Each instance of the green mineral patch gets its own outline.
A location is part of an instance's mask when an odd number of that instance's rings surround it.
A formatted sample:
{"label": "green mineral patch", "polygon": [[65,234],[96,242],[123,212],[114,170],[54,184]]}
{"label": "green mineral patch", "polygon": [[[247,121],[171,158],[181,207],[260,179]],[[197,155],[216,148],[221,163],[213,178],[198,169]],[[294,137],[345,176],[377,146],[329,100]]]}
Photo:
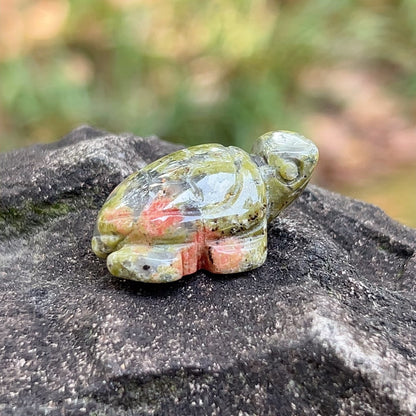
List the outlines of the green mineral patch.
{"label": "green mineral patch", "polygon": [[51,204],[33,205],[33,212],[39,215],[39,216],[50,217],[56,217],[58,216],[67,214],[70,210],[68,205],[64,203],[54,203],[56,204]]}
{"label": "green mineral patch", "polygon": [[0,208],[0,239],[3,237],[8,237],[29,231],[32,228],[43,224],[54,218],[64,215],[71,211],[71,206],[63,202],[51,203],[36,203],[29,202],[20,208],[10,207],[4,209]]}

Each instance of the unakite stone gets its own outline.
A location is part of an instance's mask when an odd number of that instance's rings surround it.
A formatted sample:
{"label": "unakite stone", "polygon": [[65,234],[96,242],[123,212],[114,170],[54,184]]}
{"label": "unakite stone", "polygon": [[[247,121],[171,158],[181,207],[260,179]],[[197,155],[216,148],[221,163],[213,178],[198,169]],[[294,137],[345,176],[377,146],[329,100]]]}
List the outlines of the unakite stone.
{"label": "unakite stone", "polygon": [[265,262],[267,254],[267,224],[271,221],[300,194],[309,181],[318,160],[318,151],[313,142],[295,133],[283,131],[265,133],[257,139],[250,154],[237,147],[225,147],[219,144],[205,144],[180,150],[155,161],[127,178],[111,193],[99,213],[91,247],[98,257],[107,258],[107,266],[113,275],[123,278],[145,282],[159,283],[175,281],[200,269],[223,274],[247,271],[260,266]]}

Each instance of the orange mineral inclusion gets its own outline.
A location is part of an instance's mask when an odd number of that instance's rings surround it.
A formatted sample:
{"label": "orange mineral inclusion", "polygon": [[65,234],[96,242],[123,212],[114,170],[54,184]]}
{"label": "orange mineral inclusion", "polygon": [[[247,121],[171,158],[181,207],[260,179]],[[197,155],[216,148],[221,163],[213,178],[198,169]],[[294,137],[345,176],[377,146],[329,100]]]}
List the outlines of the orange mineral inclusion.
{"label": "orange mineral inclusion", "polygon": [[178,208],[175,207],[167,208],[171,201],[168,197],[158,197],[149,206],[142,211],[140,218],[140,223],[147,234],[152,237],[160,237],[164,235],[169,228],[182,222],[183,216]]}

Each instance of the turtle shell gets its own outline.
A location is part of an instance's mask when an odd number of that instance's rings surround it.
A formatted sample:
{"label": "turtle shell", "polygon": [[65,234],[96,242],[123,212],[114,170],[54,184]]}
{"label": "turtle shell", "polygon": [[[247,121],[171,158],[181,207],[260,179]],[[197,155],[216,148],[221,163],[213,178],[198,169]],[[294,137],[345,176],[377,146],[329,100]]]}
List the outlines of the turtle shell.
{"label": "turtle shell", "polygon": [[[112,252],[109,267],[113,274],[138,280],[149,281],[146,271],[152,269],[149,258],[170,258],[168,268],[180,258],[182,270],[176,276],[160,272],[160,259],[156,263],[151,281],[172,281],[201,267],[218,273],[237,272],[255,267],[264,261],[266,248],[267,203],[265,185],[257,166],[246,152],[236,147],[227,147],[217,144],[205,144],[181,150],[161,158],[128,177],[111,194],[99,213],[95,235],[93,239],[93,249],[98,256],[105,257]],[[237,250],[239,261],[229,261]],[[129,268],[127,263],[134,261],[135,265]]]}
{"label": "turtle shell", "polygon": [[98,228],[105,232],[116,232],[128,236],[133,232],[132,238],[137,242],[138,232],[142,233],[145,240],[149,242],[164,242],[169,243],[191,241],[190,231],[204,229],[216,233],[220,236],[236,235],[254,227],[264,219],[267,204],[264,184],[256,165],[247,153],[237,147],[225,147],[221,145],[204,144],[175,152],[156,161],[130,176],[113,191],[100,212]]}

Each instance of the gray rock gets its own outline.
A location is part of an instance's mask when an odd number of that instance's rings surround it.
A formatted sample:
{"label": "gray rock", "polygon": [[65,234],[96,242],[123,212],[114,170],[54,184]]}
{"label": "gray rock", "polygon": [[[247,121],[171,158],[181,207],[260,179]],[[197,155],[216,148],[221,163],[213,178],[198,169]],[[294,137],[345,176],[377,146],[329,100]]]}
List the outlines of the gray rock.
{"label": "gray rock", "polygon": [[104,262],[93,255],[89,244],[97,212],[110,190],[128,174],[178,147],[153,137],[144,139],[130,135],[117,136],[82,126],[56,144],[37,146],[0,155],[0,415],[11,415],[301,415],[407,415],[416,414],[416,306],[415,287],[416,265],[416,231],[393,222],[379,208],[311,186],[269,229],[269,258],[263,267],[241,275],[217,276],[201,271],[169,285],[149,285],[117,279],[109,275]]}

